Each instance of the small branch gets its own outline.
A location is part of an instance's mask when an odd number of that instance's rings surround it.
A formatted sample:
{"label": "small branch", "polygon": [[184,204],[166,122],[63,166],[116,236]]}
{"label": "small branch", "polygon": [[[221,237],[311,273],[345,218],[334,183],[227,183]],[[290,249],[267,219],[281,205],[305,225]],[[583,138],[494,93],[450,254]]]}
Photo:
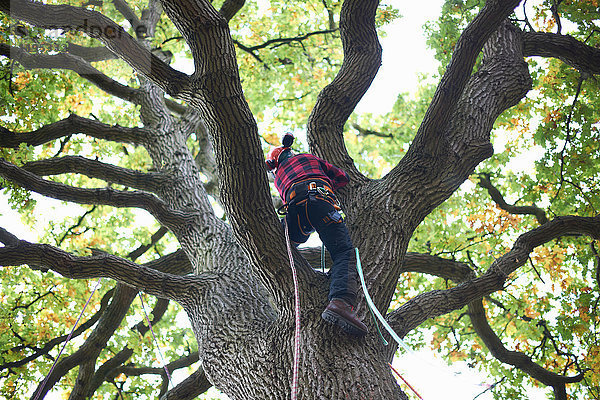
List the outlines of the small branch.
{"label": "small branch", "polygon": [[61,245],[67,237],[71,234],[73,234],[74,229],[75,229],[81,226],[86,216],[92,213],[96,208],[96,206],[94,205],[82,215],[80,216],[75,224],[68,228],[66,232],[63,235],[57,242],[57,246],[61,247]]}
{"label": "small branch", "polygon": [[531,215],[535,216],[539,224],[542,225],[548,222],[545,211],[537,206],[521,206],[511,205],[506,202],[503,196],[497,188],[492,183],[489,174],[483,173],[479,175],[479,186],[487,190],[492,199],[501,209],[513,214],[524,215]]}
{"label": "small branch", "polygon": [[144,128],[130,128],[117,125],[110,125],[89,119],[72,114],[67,118],[44,126],[34,131],[22,133],[12,132],[0,126],[0,147],[16,148],[22,143],[33,146],[37,146],[59,138],[68,136],[73,134],[82,133],[94,138],[113,141],[123,143],[131,143],[137,145],[142,144],[151,133],[150,131]]}
{"label": "small branch", "polygon": [[362,127],[356,123],[353,123],[352,126],[354,128],[358,131],[361,136],[367,136],[371,135],[384,138],[393,138],[393,134],[387,134],[380,132],[372,130],[367,129]]}
{"label": "small branch", "polygon": [[[303,35],[293,37],[283,38],[270,39],[265,42],[258,45],[250,46],[244,46],[244,49],[251,52],[269,47],[272,49],[287,44],[294,42],[301,42],[313,36],[318,35],[322,35],[336,32],[339,29],[329,29],[327,30],[322,30],[310,32]],[[237,43],[235,44],[241,45],[241,43]]]}
{"label": "small branch", "polygon": [[550,9],[552,13],[554,19],[557,25],[557,34],[561,34],[562,28],[561,20],[559,15],[558,8],[562,2],[562,0],[553,0],[553,3]]}
{"label": "small branch", "polygon": [[580,77],[576,91],[566,123],[566,135],[564,144],[561,150],[559,158],[560,160],[560,175],[559,188],[556,193],[552,198],[551,203],[557,198],[562,188],[565,179],[564,175],[565,153],[567,147],[570,143],[571,139],[571,124],[572,116],[580,94],[584,78],[583,73]]}

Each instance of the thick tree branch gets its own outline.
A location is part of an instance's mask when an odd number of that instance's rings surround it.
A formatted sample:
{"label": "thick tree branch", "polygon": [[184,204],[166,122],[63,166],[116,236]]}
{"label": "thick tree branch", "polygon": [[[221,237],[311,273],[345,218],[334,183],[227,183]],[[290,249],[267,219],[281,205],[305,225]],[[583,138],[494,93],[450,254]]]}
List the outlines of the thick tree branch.
{"label": "thick tree branch", "polygon": [[483,8],[471,23],[463,31],[455,46],[452,58],[437,88],[433,98],[416,135],[415,140],[411,146],[427,153],[436,154],[436,149],[442,144],[441,138],[447,128],[457,104],[470,77],[477,57],[488,39],[497,29],[503,21],[510,15],[521,0],[488,0]]}
{"label": "thick tree branch", "polygon": [[174,388],[161,397],[160,400],[192,400],[209,389],[212,385],[208,380],[202,368],[201,367]]}
{"label": "thick tree branch", "polygon": [[71,43],[68,43],[66,49],[68,53],[81,58],[89,63],[94,62],[103,61],[117,58],[117,56],[104,46],[100,46],[92,47],[83,46]]}
{"label": "thick tree branch", "polygon": [[32,146],[37,146],[59,138],[74,134],[82,133],[95,138],[125,143],[131,143],[137,145],[142,144],[151,133],[150,131],[144,128],[131,128],[114,125],[113,126],[90,119],[85,118],[72,114],[67,118],[44,126],[34,131],[22,133],[11,132],[4,128],[0,127],[0,147],[5,147],[16,148],[22,143]]}
{"label": "thick tree branch", "polygon": [[175,70],[151,53],[127,33],[116,23],[100,13],[81,7],[76,7],[68,5],[49,5],[28,0],[16,1],[0,0],[0,10],[15,18],[45,29],[61,29],[81,31],[99,40],[108,48],[139,72],[146,76],[170,95],[177,98],[186,97],[186,92],[189,82],[189,76]]}
{"label": "thick tree branch", "polygon": [[[113,298],[107,309],[100,318],[95,328],[82,346],[74,353],[60,360],[55,367],[47,377],[37,388],[33,395],[37,398],[43,398],[52,387],[65,375],[76,366],[80,364],[78,378],[87,382],[87,377],[93,375],[94,365],[94,361],[107,342],[121,322],[129,308],[130,303],[137,293],[136,289],[121,285],[117,285]],[[84,393],[80,387],[75,388],[80,392],[75,394],[82,396]],[[1,251],[6,248],[0,248]]]}
{"label": "thick tree branch", "polygon": [[[192,106],[203,112],[212,142],[219,174],[221,202],[225,209],[234,234],[250,259],[251,264],[261,282],[272,294],[275,303],[288,303],[293,289],[290,271],[280,267],[287,262],[287,254],[280,225],[272,206],[262,149],[256,123],[244,97],[240,81],[235,51],[226,20],[205,0],[163,0],[163,5],[166,13],[185,38],[194,59],[198,98],[191,102]],[[264,238],[279,238],[266,244]],[[312,273],[306,268],[303,273]],[[308,288],[305,293],[312,291]]]}
{"label": "thick tree branch", "polygon": [[125,0],[112,0],[115,7],[130,23],[136,35],[136,38],[140,39],[144,38],[147,31],[147,28],[135,13],[127,3]]}
{"label": "thick tree branch", "polygon": [[332,82],[321,91],[309,119],[307,129],[310,150],[348,172],[351,176],[351,180],[363,181],[364,177],[356,168],[346,149],[343,138],[343,127],[352,112],[371,84],[380,66],[382,52],[375,27],[375,15],[378,4],[377,0],[347,0],[343,2],[340,18],[340,32],[344,53],[344,60],[340,70]]}
{"label": "thick tree branch", "polygon": [[245,0],[225,0],[222,5],[219,11],[222,14],[226,21],[230,21],[241,9],[245,5]]}
{"label": "thick tree branch", "polygon": [[[383,180],[370,182],[364,189],[370,196],[383,199],[376,204],[384,210],[378,214],[372,212],[373,206],[369,201],[369,208],[364,213],[367,221],[360,220],[360,224],[388,226],[389,231],[400,231],[401,235],[394,235],[396,243],[371,244],[368,251],[375,249],[388,253],[399,259],[403,257],[401,249],[405,249],[409,238],[416,227],[431,211],[454,193],[480,162],[491,155],[493,150],[489,140],[489,134],[498,115],[519,101],[531,87],[531,80],[520,49],[520,37],[516,28],[505,21],[486,43],[483,49],[483,59],[480,69],[472,76],[464,89],[442,139],[431,136],[428,145],[415,139],[407,153],[398,164]],[[365,270],[371,282],[377,282],[372,295],[381,308],[387,307],[398,279],[400,268],[393,264],[391,269]],[[378,216],[377,220],[368,220],[372,216]],[[366,252],[366,256],[377,257]]]}
{"label": "thick tree branch", "polygon": [[8,57],[20,63],[26,69],[34,69],[38,68],[49,69],[66,69],[71,70],[92,83],[107,93],[133,103],[139,103],[139,90],[120,83],[112,79],[92,66],[82,58],[67,53],[51,54],[30,54],[21,48],[9,46],[5,44],[0,44],[0,54]]}
{"label": "thick tree branch", "polygon": [[491,354],[501,362],[515,366],[528,374],[535,379],[546,385],[551,386],[560,390],[566,383],[572,383],[581,381],[584,377],[583,372],[575,376],[570,377],[561,375],[548,371],[534,362],[530,357],[523,353],[509,350],[505,348],[501,340],[495,333],[488,323],[482,301],[483,300],[479,299],[468,304],[468,314],[472,322],[475,331],[489,349]]}
{"label": "thick tree branch", "polygon": [[55,247],[44,244],[35,244],[20,240],[17,244],[0,247],[0,265],[4,266],[29,264],[42,265],[70,279],[84,279],[104,277],[113,279],[158,297],[166,298],[185,303],[187,298],[195,296],[218,278],[217,275],[207,273],[196,276],[180,276],[158,271],[143,265],[139,265],[125,259],[104,253],[100,255],[85,257],[75,256]]}
{"label": "thick tree branch", "polygon": [[537,206],[517,206],[508,204],[500,192],[492,183],[489,174],[479,174],[479,185],[487,190],[493,201],[502,209],[512,214],[525,215],[534,215],[541,226],[547,222],[548,222],[545,211]]}
{"label": "thick tree branch", "polygon": [[[89,379],[86,386],[87,388],[87,397],[90,398],[102,384],[106,380],[110,381],[119,374],[113,374],[113,372],[129,359],[134,354],[133,350],[126,346],[123,350],[119,351],[116,355],[102,364]],[[152,317],[151,323],[154,327],[168,309],[169,301],[165,299],[158,299],[151,313]],[[142,337],[149,331],[150,328],[144,318],[131,329],[133,330],[137,330]]]}
{"label": "thick tree branch", "polygon": [[[570,383],[577,382],[583,379],[583,373],[573,377],[562,376],[546,370],[533,362],[530,357],[521,352],[507,350],[487,322],[481,299],[477,299],[468,304],[468,312],[475,330],[494,357],[500,361],[517,367],[544,384],[555,387]],[[429,255],[423,254],[408,253],[402,269],[413,272],[421,272],[433,275],[459,283],[475,278],[475,274],[466,264]],[[392,326],[396,329],[401,329],[401,326]]]}
{"label": "thick tree branch", "polygon": [[27,171],[40,176],[56,175],[70,173],[75,173],[117,184],[141,190],[155,192],[159,186],[166,183],[162,174],[158,173],[145,173],[109,164],[79,156],[65,156],[67,157],[56,158],[31,162],[25,164],[22,168]]}
{"label": "thick tree branch", "polygon": [[531,56],[552,57],[557,58],[584,73],[593,74],[600,74],[600,49],[589,46],[570,36],[550,33],[536,32],[522,32],[524,56]]}
{"label": "thick tree branch", "polygon": [[494,261],[486,273],[479,277],[468,281],[448,290],[438,290],[418,295],[390,314],[390,319],[394,325],[400,327],[399,333],[402,337],[427,319],[444,314],[463,307],[471,302],[496,291],[502,290],[504,283],[510,274],[526,263],[531,252],[536,247],[558,237],[570,234],[576,234],[587,235],[593,238],[600,238],[600,216],[587,218],[585,217],[568,216],[557,218],[541,226],[522,235],[518,238],[509,252]]}
{"label": "thick tree branch", "polygon": [[169,209],[166,204],[157,197],[149,193],[137,191],[133,192],[113,190],[109,188],[85,189],[45,180],[0,158],[0,175],[24,188],[46,196],[60,200],[83,204],[108,205],[116,207],[132,207],[145,209],[164,225],[169,227],[183,223],[187,216],[181,212]]}

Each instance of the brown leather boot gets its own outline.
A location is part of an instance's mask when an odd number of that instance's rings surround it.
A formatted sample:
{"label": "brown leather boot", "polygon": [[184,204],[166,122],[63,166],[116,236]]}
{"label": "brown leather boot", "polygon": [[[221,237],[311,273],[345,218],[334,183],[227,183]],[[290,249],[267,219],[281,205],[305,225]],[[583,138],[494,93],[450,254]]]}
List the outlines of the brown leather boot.
{"label": "brown leather boot", "polygon": [[365,336],[368,332],[367,326],[357,317],[356,313],[350,305],[344,300],[335,298],[331,300],[322,314],[323,319],[342,328],[346,332],[351,335],[360,337]]}

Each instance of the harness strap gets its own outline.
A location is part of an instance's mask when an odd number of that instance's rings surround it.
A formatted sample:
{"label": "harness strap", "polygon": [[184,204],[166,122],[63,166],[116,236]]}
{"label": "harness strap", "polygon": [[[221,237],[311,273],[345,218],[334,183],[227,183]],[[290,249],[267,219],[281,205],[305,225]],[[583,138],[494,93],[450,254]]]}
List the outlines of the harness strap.
{"label": "harness strap", "polygon": [[337,211],[341,210],[339,202],[332,189],[323,180],[317,179],[318,180],[302,181],[293,184],[286,194],[286,200],[282,206],[277,209],[279,215],[286,215],[288,207],[298,204],[307,199],[311,202],[313,202],[320,198],[331,203]]}

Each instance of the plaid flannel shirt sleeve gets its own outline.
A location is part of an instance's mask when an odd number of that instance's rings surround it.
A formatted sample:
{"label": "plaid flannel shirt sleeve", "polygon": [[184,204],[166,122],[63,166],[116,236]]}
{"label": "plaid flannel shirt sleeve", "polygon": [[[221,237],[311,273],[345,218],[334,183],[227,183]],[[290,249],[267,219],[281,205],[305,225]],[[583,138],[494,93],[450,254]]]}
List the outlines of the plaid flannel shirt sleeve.
{"label": "plaid flannel shirt sleeve", "polygon": [[323,170],[332,181],[334,186],[333,189],[336,190],[344,186],[349,182],[349,178],[346,172],[340,169],[324,160],[320,160],[321,164]]}

